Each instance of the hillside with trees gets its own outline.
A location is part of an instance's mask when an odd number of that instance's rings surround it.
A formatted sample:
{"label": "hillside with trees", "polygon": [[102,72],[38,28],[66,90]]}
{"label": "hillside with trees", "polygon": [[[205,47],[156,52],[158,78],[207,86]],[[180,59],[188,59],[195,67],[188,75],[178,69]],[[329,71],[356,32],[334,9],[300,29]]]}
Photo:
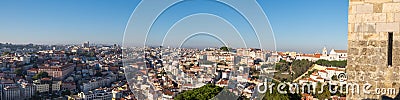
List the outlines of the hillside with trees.
{"label": "hillside with trees", "polygon": [[336,67],[345,68],[347,64],[347,60],[339,61],[330,61],[321,59],[321,60],[316,61],[316,62],[314,63],[319,65],[331,67],[332,66]]}
{"label": "hillside with trees", "polygon": [[174,98],[174,100],[208,100],[216,96],[219,92],[223,90],[223,88],[212,84],[208,84],[206,85],[205,85],[199,88],[191,90],[185,91],[182,93],[181,93]]}

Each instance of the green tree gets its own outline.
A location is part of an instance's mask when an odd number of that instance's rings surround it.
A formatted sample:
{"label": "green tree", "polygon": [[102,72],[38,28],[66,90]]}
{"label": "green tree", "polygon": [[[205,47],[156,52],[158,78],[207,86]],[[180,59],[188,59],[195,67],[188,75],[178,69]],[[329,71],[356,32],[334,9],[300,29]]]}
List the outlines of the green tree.
{"label": "green tree", "polygon": [[294,94],[290,93],[289,92],[289,86],[285,86],[284,89],[280,90],[282,91],[286,91],[287,92],[286,94],[280,93],[279,93],[277,89],[281,87],[278,87],[279,82],[274,81],[272,82],[276,84],[272,86],[272,94],[269,90],[269,88],[268,88],[266,93],[265,94],[263,98],[263,100],[297,100],[301,99],[301,96],[299,94],[295,93]]}
{"label": "green tree", "polygon": [[95,76],[98,77],[102,77],[104,75],[100,72],[96,72]]}
{"label": "green tree", "polygon": [[214,97],[220,92],[221,92],[223,88],[212,84],[208,84],[206,85],[196,89],[185,91],[181,93],[174,98],[174,100],[208,100]]}
{"label": "green tree", "polygon": [[37,64],[33,64],[32,68],[38,68],[38,65]]}
{"label": "green tree", "polygon": [[296,60],[292,62],[292,67],[293,75],[291,75],[295,78],[296,78],[303,74],[304,72],[305,74],[308,70],[313,64],[313,62],[306,60],[302,59],[304,60]]}
{"label": "green tree", "polygon": [[3,51],[2,56],[10,54],[10,52],[4,52]]}
{"label": "green tree", "polygon": [[13,72],[18,76],[23,76],[23,73],[22,69],[18,69]]}
{"label": "green tree", "polygon": [[42,78],[49,77],[48,73],[46,72],[41,72],[37,74],[32,77],[32,78],[36,80]]}
{"label": "green tree", "polygon": [[278,63],[276,63],[275,68],[276,69],[279,71],[288,71],[290,68],[290,63],[283,60],[282,60]]}
{"label": "green tree", "polygon": [[338,81],[337,75],[333,75],[331,78],[332,80],[337,81]]}
{"label": "green tree", "polygon": [[221,47],[220,46],[220,50],[225,51],[229,51],[229,48],[225,46]]}
{"label": "green tree", "polygon": [[316,64],[324,66],[330,66],[328,67],[332,66],[339,67],[345,68],[343,67],[347,66],[347,60],[339,61],[330,61],[322,59],[320,60],[318,60],[314,63]]}
{"label": "green tree", "polygon": [[[330,93],[328,85],[324,85],[323,87],[321,86],[322,84],[318,82],[317,85],[316,90],[317,88],[316,92],[317,90],[316,94],[314,94],[316,98],[318,98],[320,100],[329,99],[331,95],[331,93]],[[319,90],[320,92],[322,87],[323,88],[323,92],[322,93],[318,93]]]}
{"label": "green tree", "polygon": [[61,94],[62,96],[69,95],[71,94],[71,91],[69,90],[65,90],[64,91],[63,90]]}

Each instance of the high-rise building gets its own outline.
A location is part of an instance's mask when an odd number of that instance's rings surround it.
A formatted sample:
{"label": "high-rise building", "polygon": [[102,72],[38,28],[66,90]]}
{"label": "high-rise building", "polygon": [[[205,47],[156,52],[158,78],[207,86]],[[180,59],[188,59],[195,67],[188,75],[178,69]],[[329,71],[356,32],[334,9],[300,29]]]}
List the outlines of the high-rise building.
{"label": "high-rise building", "polygon": [[[346,70],[347,76],[347,83],[350,88],[349,89],[347,97],[352,100],[393,98],[399,95],[400,79],[400,12],[400,0],[349,0],[348,23],[348,58]],[[372,86],[369,88],[365,87],[367,86]]]}
{"label": "high-rise building", "polygon": [[3,96],[2,100],[19,100],[21,98],[21,94],[20,89],[18,86],[8,86],[4,88],[3,92]]}
{"label": "high-rise building", "polygon": [[85,42],[84,42],[82,46],[82,47],[86,48],[90,47],[90,45],[89,41]]}
{"label": "high-rise building", "polygon": [[29,83],[25,83],[21,84],[21,94],[23,94],[24,99],[28,99],[32,97],[35,93],[36,92],[36,88],[33,84]]}

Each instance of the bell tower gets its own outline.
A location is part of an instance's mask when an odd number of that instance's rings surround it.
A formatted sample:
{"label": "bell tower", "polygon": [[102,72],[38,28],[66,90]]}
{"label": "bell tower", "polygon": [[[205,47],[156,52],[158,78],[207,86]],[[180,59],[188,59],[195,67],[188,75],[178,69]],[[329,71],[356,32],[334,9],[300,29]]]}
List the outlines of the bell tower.
{"label": "bell tower", "polygon": [[323,56],[327,56],[328,55],[328,51],[326,47],[324,47],[322,51]]}

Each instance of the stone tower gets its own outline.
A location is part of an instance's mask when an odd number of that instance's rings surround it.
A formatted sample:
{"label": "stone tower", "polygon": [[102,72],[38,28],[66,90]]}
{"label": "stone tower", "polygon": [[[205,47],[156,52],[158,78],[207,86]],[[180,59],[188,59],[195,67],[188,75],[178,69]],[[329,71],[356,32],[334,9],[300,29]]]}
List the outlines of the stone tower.
{"label": "stone tower", "polygon": [[[388,97],[393,98],[399,95],[400,81],[400,0],[349,0],[348,21],[348,59],[346,72],[348,77],[347,81],[349,85],[352,84],[359,84],[359,92],[352,93],[350,89],[347,98],[350,99],[380,99]],[[368,84],[372,87],[367,88]],[[386,94],[382,94],[384,90]],[[396,92],[394,93],[388,93],[390,92]]]}

